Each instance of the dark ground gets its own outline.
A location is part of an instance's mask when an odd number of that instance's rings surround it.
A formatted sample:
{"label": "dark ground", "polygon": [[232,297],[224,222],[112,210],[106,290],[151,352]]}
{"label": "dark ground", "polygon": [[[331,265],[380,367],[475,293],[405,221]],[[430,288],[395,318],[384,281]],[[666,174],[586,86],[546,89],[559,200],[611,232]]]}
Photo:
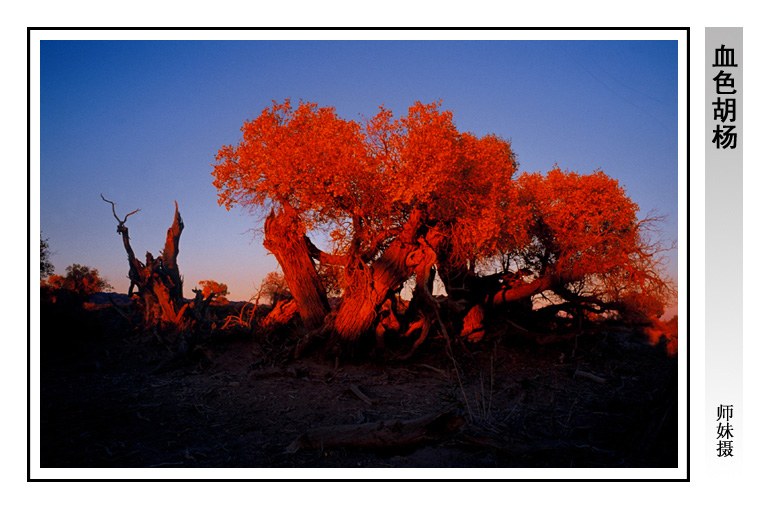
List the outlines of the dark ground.
{"label": "dark ground", "polygon": [[[171,467],[351,467],[676,467],[677,441],[676,361],[635,333],[612,332],[581,336],[567,342],[542,345],[502,330],[478,344],[454,345],[449,355],[441,339],[432,339],[410,360],[338,365],[315,358],[283,361],[285,340],[215,333],[194,346],[192,341],[187,355],[173,358],[178,346],[169,346],[156,335],[137,332],[108,306],[97,310],[64,315],[43,307],[41,350],[41,468],[114,467],[126,468]],[[301,434],[318,429],[352,425],[390,420],[410,420],[454,409],[464,424],[453,433],[401,448],[387,445],[370,448],[341,445],[287,450]]]}

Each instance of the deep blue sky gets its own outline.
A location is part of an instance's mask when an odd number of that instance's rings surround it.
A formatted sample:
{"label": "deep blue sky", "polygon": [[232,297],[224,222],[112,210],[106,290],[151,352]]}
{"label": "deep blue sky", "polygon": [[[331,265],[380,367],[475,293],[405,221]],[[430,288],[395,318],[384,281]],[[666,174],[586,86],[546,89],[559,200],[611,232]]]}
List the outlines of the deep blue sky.
{"label": "deep blue sky", "polygon": [[[276,260],[264,250],[254,231],[263,224],[240,208],[227,211],[218,205],[210,171],[219,147],[238,142],[243,121],[254,118],[274,100],[298,99],[334,107],[343,118],[371,117],[382,104],[402,116],[413,102],[443,100],[443,108],[453,111],[458,130],[482,135],[493,133],[511,140],[523,172],[547,171],[555,165],[585,174],[599,168],[618,180],[644,213],[653,210],[668,217],[661,234],[666,241],[677,241],[678,208],[677,203],[677,41],[151,41],[42,41],[40,66],[41,146],[40,226],[54,253],[52,260],[59,274],[73,262],[96,268],[121,293],[128,288],[126,256],[109,205],[101,201],[100,192],[116,203],[120,217],[139,207],[141,211],[128,219],[133,248],[141,260],[147,250],[158,256],[177,201],[185,223],[178,262],[185,279],[185,297],[200,279],[213,279],[228,284],[233,300],[247,300],[267,273],[276,269]],[[675,278],[677,253],[671,255],[670,269]]]}

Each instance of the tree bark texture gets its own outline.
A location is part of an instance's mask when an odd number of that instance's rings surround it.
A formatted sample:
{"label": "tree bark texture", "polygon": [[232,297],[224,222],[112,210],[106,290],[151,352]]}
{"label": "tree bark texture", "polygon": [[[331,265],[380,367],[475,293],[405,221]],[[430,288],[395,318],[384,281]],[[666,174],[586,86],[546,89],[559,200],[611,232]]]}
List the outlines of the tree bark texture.
{"label": "tree bark texture", "polygon": [[280,300],[264,319],[261,324],[261,328],[265,331],[274,331],[288,324],[295,316],[298,312],[298,308],[294,300]]}
{"label": "tree bark texture", "polygon": [[168,288],[171,301],[176,304],[183,303],[183,281],[179,269],[177,261],[179,250],[179,243],[181,234],[184,228],[184,224],[175,201],[175,212],[172,224],[167,232],[164,248],[161,253],[161,257],[164,272],[172,283]]}
{"label": "tree bark texture", "polygon": [[302,320],[307,329],[312,330],[319,328],[323,322],[330,309],[325,290],[310,254],[309,247],[303,226],[295,210],[287,204],[277,214],[273,209],[265,222],[265,234],[264,247],[274,254],[282,269],[284,276],[297,307]]}
{"label": "tree bark texture", "polygon": [[346,268],[346,279],[348,283],[333,323],[333,343],[345,344],[353,352],[360,337],[370,329],[376,317],[376,312],[386,300],[390,291],[395,291],[412,275],[416,265],[410,261],[410,257],[418,248],[416,241],[422,222],[422,213],[416,209],[411,214],[401,233],[389,246],[378,259],[368,263],[363,262],[360,257],[354,257]]}

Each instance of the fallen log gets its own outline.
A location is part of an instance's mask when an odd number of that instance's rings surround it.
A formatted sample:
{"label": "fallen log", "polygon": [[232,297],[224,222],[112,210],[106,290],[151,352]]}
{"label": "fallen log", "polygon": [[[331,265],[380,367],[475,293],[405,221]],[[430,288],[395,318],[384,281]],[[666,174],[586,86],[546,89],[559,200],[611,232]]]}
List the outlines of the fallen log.
{"label": "fallen log", "polygon": [[574,377],[582,377],[593,381],[602,384],[606,384],[606,379],[595,375],[591,373],[579,370],[575,370]]}
{"label": "fallen log", "polygon": [[294,453],[301,449],[323,449],[341,447],[381,448],[391,448],[406,447],[425,442],[435,442],[445,440],[452,436],[465,425],[465,419],[452,408],[442,413],[434,414],[411,420],[391,420],[355,425],[348,425],[316,429],[301,435],[287,447],[286,452]]}

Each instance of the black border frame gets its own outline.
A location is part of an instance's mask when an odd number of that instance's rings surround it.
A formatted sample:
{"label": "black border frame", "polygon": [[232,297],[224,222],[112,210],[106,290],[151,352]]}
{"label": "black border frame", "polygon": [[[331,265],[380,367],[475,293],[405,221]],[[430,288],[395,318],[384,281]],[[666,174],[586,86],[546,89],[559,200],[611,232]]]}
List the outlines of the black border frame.
{"label": "black border frame", "polygon": [[[691,151],[690,114],[691,100],[690,96],[691,72],[690,63],[691,51],[690,33],[691,27],[428,27],[424,28],[408,27],[369,27],[185,27],[148,27],[27,27],[27,241],[27,452],[27,482],[321,482],[613,482],[691,482],[691,422],[690,417],[691,405],[690,385],[691,381],[690,304],[690,203]],[[580,31],[686,31],[686,226],[687,230],[686,259],[687,290],[686,295],[686,338],[687,350],[686,373],[686,478],[660,479],[623,479],[619,478],[601,479],[556,479],[552,478],[542,479],[428,479],[424,478],[412,479],[375,478],[339,479],[309,478],[275,479],[174,478],[156,479],[149,478],[77,479],[31,478],[31,471],[31,247],[31,216],[30,211],[31,179],[31,32],[40,30],[51,31],[165,31],[206,30],[221,31],[262,30],[283,31],[364,30],[368,31],[401,30],[429,31],[452,30],[485,31]]]}

